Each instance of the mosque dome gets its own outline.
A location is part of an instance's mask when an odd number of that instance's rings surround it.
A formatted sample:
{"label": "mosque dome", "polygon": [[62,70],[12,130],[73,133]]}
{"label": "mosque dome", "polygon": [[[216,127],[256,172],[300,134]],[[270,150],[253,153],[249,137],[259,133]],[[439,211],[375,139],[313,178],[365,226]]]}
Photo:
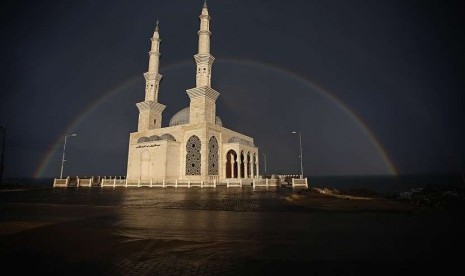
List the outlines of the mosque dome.
{"label": "mosque dome", "polygon": [[[175,114],[171,119],[169,123],[169,127],[174,126],[188,124],[189,122],[190,112],[190,108],[188,107],[185,108]],[[215,123],[217,125],[222,126],[222,121],[219,116],[216,116]]]}
{"label": "mosque dome", "polygon": [[160,136],[160,140],[172,141],[176,141],[176,139],[170,134],[164,134]]}

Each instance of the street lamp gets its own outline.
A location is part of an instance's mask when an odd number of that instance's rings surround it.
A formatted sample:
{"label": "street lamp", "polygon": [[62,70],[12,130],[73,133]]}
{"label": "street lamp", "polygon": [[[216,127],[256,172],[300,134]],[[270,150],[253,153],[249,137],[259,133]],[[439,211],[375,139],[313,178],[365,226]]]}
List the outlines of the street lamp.
{"label": "street lamp", "polygon": [[266,176],[267,169],[266,164],[267,164],[266,159],[266,154],[262,152],[262,153],[264,157],[264,161],[265,175]]}
{"label": "street lamp", "polygon": [[67,137],[73,137],[78,135],[76,134],[69,134],[65,135],[65,137],[63,151],[61,166],[60,179],[64,178],[63,177],[63,173],[64,163],[66,161],[65,159],[65,155],[66,145]]}
{"label": "street lamp", "polygon": [[[301,172],[300,179],[303,179],[303,162],[302,149],[302,145],[301,132],[298,132],[299,136],[300,152],[300,157],[299,155],[300,159],[301,167]],[[297,132],[296,131],[292,131],[293,134],[297,134]]]}

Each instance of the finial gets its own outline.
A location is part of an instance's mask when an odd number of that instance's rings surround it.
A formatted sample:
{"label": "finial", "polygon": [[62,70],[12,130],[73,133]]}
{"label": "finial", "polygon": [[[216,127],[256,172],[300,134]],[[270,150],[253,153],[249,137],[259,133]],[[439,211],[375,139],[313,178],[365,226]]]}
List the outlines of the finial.
{"label": "finial", "polygon": [[156,26],[155,31],[158,32],[159,30],[159,22],[160,21],[156,20]]}
{"label": "finial", "polygon": [[203,8],[207,8],[207,0],[204,0]]}

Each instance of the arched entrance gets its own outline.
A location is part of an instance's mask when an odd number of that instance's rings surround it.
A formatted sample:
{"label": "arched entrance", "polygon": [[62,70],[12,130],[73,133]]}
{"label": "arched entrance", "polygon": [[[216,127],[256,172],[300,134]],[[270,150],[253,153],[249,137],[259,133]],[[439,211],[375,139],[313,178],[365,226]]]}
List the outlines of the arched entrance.
{"label": "arched entrance", "polygon": [[237,177],[237,155],[235,151],[234,150],[230,150],[227,152],[226,161],[226,178],[233,178]]}

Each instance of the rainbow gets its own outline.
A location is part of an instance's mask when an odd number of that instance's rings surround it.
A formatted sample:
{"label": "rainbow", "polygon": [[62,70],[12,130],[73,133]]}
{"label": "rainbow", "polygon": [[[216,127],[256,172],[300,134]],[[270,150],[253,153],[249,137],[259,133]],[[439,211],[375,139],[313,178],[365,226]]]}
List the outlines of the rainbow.
{"label": "rainbow", "polygon": [[[216,63],[231,64],[238,65],[253,66],[259,69],[270,70],[299,82],[305,86],[310,88],[325,97],[333,103],[355,122],[366,136],[372,141],[383,160],[386,166],[392,175],[397,175],[397,171],[385,149],[375,135],[364,121],[359,116],[332,93],[320,85],[304,76],[299,73],[284,69],[276,65],[272,64],[237,58],[222,58],[216,60]],[[34,173],[34,178],[38,178],[43,177],[44,170],[46,169],[55,153],[61,148],[61,141],[66,134],[69,133],[88,117],[92,112],[96,110],[113,96],[130,87],[136,83],[143,80],[141,76],[133,76],[106,92],[98,99],[86,108],[68,124],[56,139],[54,145],[44,156]],[[191,65],[193,61],[186,60],[165,66],[162,70],[166,72]]]}

